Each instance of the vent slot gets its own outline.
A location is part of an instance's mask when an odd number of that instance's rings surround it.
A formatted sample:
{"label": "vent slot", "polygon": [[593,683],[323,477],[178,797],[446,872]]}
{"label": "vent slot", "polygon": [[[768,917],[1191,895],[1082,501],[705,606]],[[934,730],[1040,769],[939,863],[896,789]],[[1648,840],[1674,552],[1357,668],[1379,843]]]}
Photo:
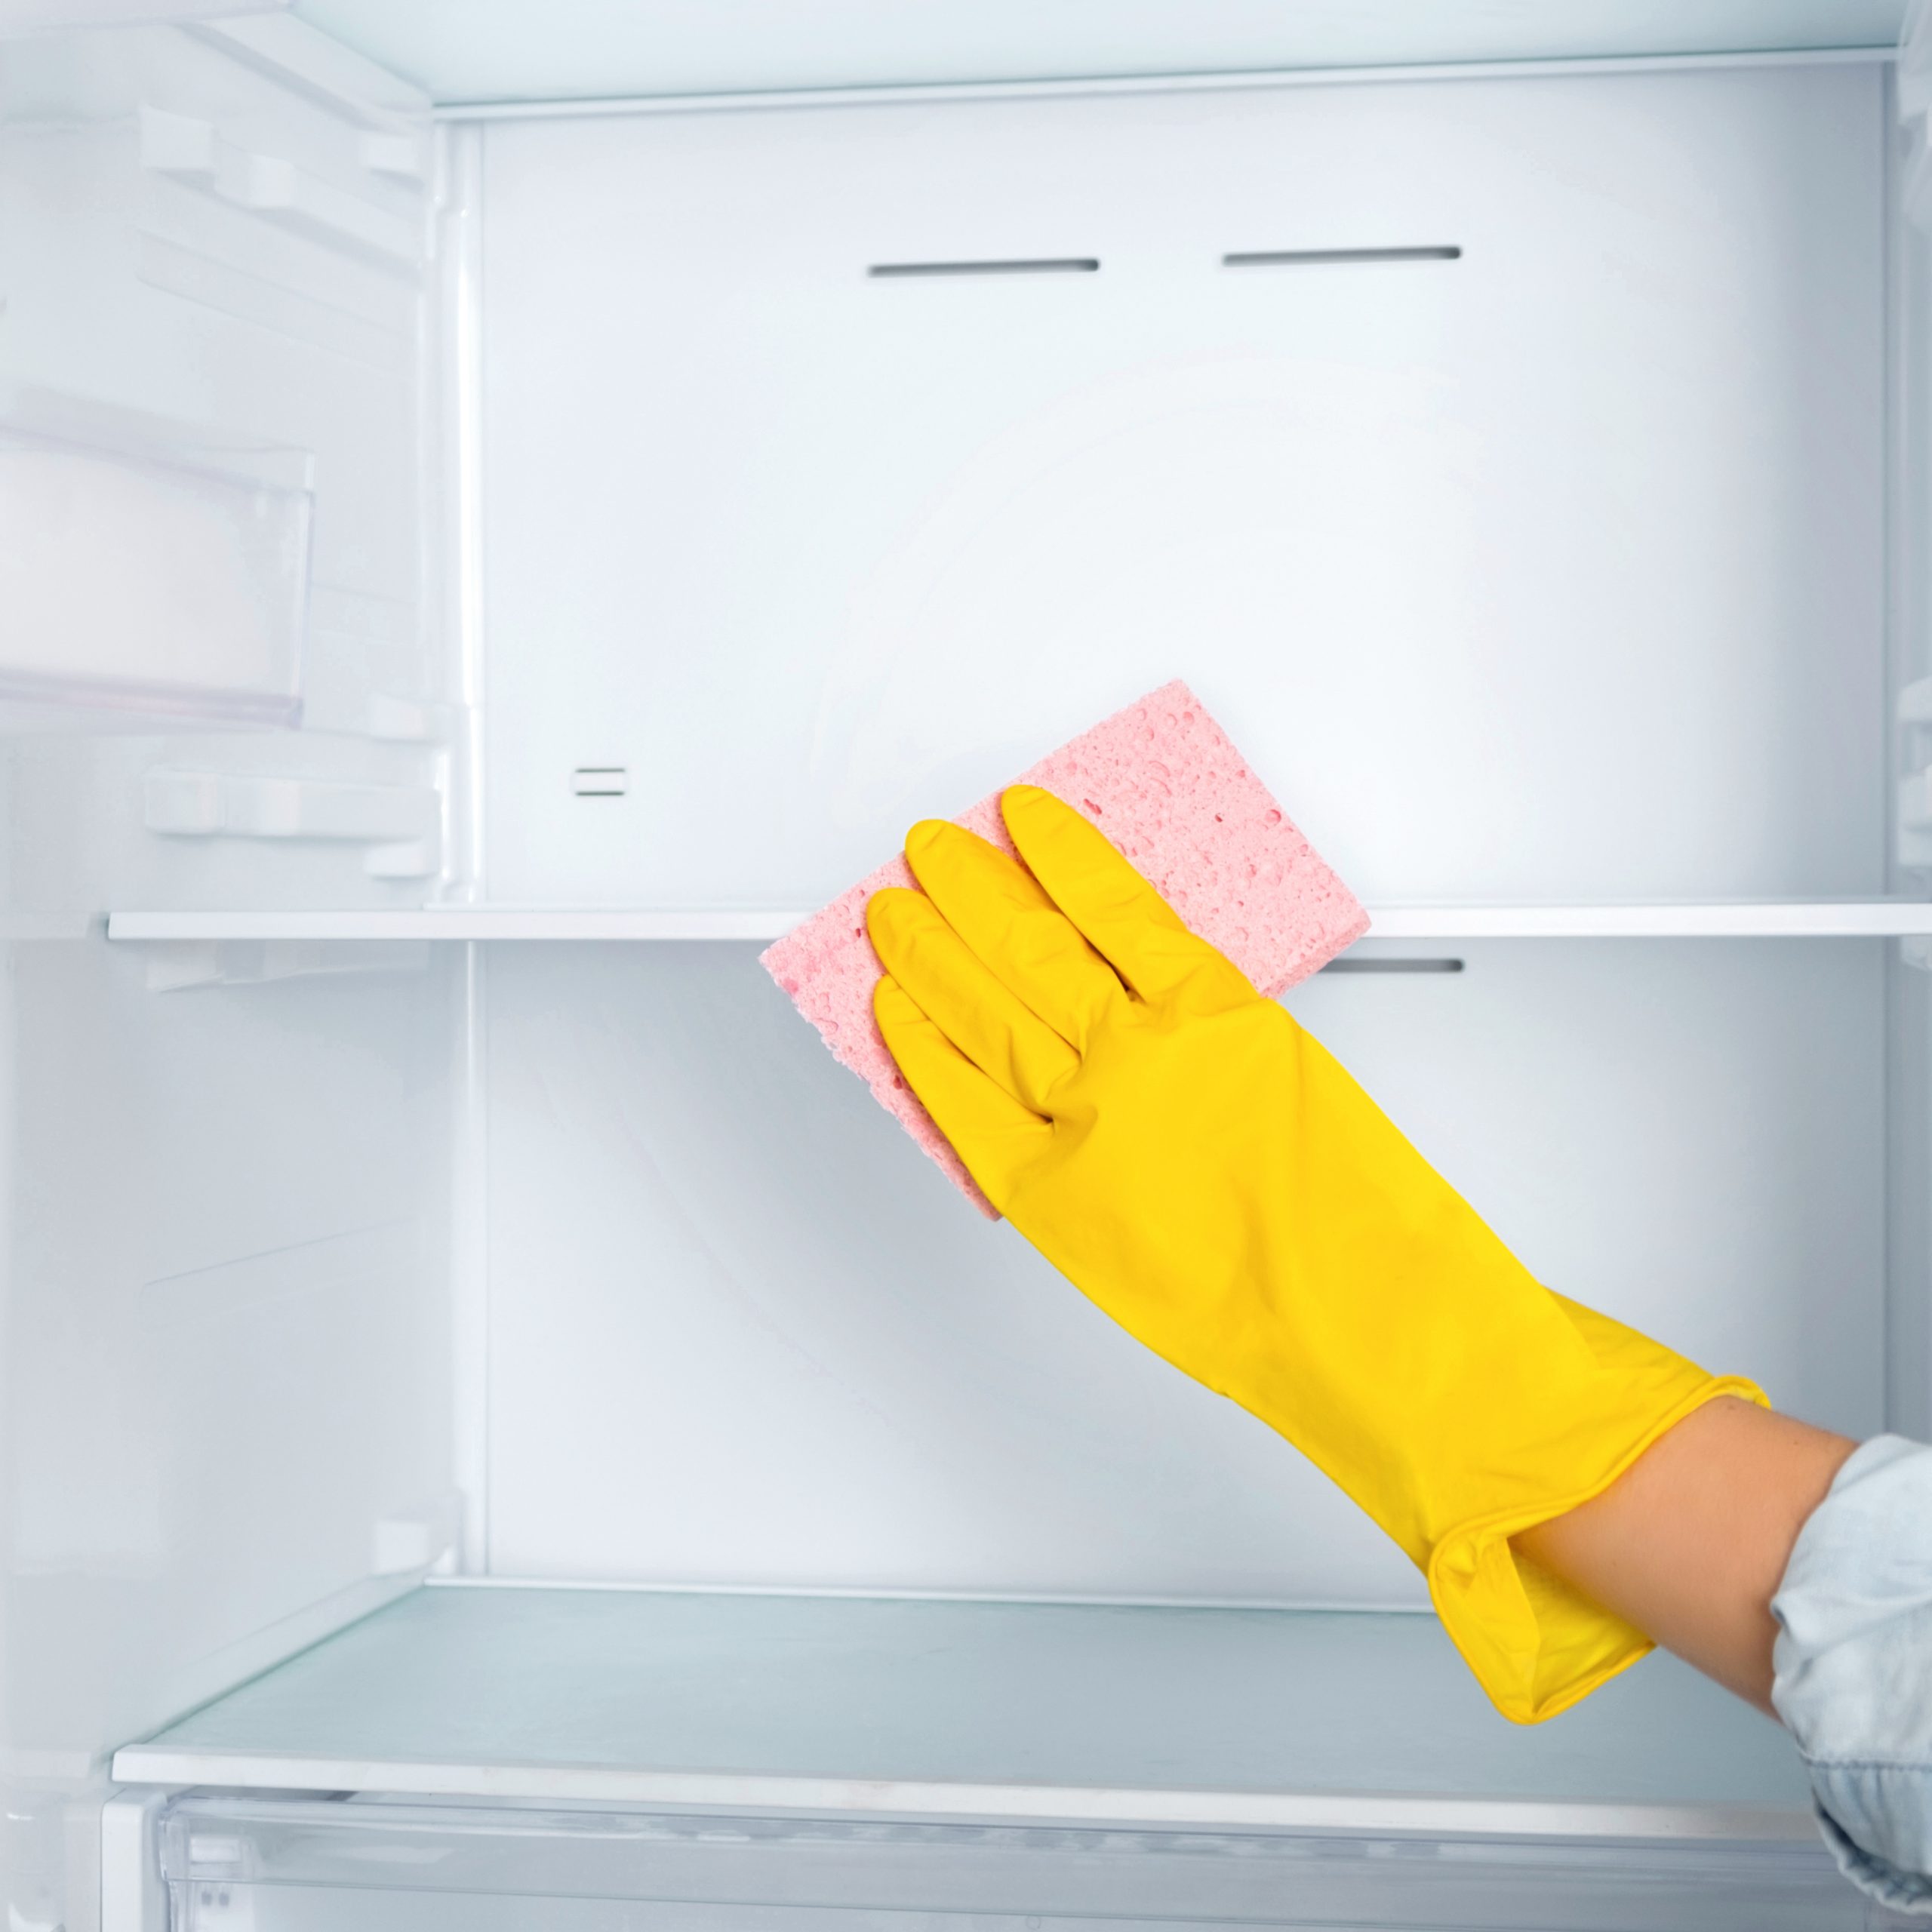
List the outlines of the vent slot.
{"label": "vent slot", "polygon": [[1221,259],[1223,268],[1239,269],[1455,261],[1461,259],[1463,251],[1460,245],[1444,245],[1385,248],[1248,251],[1225,254]]}
{"label": "vent slot", "polygon": [[1329,962],[1319,971],[1331,974],[1403,975],[1461,974],[1465,969],[1465,960],[1455,957],[1386,958],[1344,956]]}
{"label": "vent slot", "polygon": [[876,263],[867,267],[868,278],[884,279],[1095,273],[1101,268],[1100,259],[1091,257],[1066,257]]}
{"label": "vent slot", "polygon": [[572,777],[572,790],[575,796],[586,798],[622,797],[627,794],[627,768],[620,767],[583,767],[574,768]]}

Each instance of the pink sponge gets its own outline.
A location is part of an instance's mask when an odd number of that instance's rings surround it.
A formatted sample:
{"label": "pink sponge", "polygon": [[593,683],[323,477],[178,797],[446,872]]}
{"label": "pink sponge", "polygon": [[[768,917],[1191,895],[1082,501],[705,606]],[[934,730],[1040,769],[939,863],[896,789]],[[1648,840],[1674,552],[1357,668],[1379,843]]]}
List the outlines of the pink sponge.
{"label": "pink sponge", "polygon": [[[1089,816],[1196,932],[1224,952],[1265,995],[1273,996],[1318,969],[1367,930],[1367,914],[1309,845],[1186,685],[1175,681],[1098,724],[1020,774],[1019,780],[1048,790]],[[820,1032],[836,1057],[867,1081],[875,1095],[984,1213],[994,1211],[897,1070],[875,1027],[871,998],[882,971],[865,931],[865,902],[879,888],[916,884],[903,857],[895,857],[766,950],[761,962]],[[958,822],[1012,853],[994,794],[960,816]]]}

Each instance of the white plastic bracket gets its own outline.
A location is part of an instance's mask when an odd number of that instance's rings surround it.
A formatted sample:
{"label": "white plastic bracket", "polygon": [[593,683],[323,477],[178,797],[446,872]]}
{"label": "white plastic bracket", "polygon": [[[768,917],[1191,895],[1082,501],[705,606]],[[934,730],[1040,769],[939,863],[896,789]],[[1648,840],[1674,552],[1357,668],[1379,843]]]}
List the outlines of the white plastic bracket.
{"label": "white plastic bracket", "polygon": [[99,1932],[162,1932],[168,1921],[167,1897],[161,1873],[156,1832],[158,1814],[174,1793],[173,1788],[142,1787],[115,1792],[104,1799],[99,1815]]}
{"label": "white plastic bracket", "polygon": [[175,836],[217,836],[381,842],[435,839],[438,835],[441,801],[434,790],[257,775],[237,775],[171,768],[154,768],[146,775],[144,821],[150,832]]}
{"label": "white plastic bracket", "polygon": [[449,723],[451,707],[432,702],[404,697],[377,691],[368,696],[365,712],[366,735],[379,740],[398,742],[432,742],[444,737]]}
{"label": "white plastic bracket", "polygon": [[459,1492],[451,1491],[442,1493],[408,1512],[378,1521],[372,1528],[371,1572],[377,1577],[451,1569],[463,1517],[463,1499]]}
{"label": "white plastic bracket", "polygon": [[313,240],[377,257],[388,264],[414,266],[424,252],[424,238],[416,224],[312,176],[288,160],[236,147],[208,122],[144,105],[140,115],[141,162],[149,171],[196,186],[233,205]]}
{"label": "white plastic bracket", "polygon": [[421,184],[427,181],[429,168],[427,143],[414,134],[368,133],[363,137],[359,146],[363,165],[371,172]]}
{"label": "white plastic bracket", "polygon": [[383,879],[420,879],[435,877],[440,867],[440,841],[433,838],[373,845],[365,856],[364,870],[369,877]]}
{"label": "white plastic bracket", "polygon": [[1932,764],[1927,761],[1932,755],[1932,678],[1918,679],[1903,687],[1897,699],[1896,715],[1903,735],[1903,750],[1907,774],[1899,783],[1897,804],[1897,862],[1906,869],[1932,872]]}

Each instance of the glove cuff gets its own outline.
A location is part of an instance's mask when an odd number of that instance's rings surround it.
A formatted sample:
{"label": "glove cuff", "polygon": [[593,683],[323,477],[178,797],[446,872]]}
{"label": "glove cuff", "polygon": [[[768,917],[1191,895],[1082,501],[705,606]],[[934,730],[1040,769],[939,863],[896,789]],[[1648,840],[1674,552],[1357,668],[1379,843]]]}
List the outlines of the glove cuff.
{"label": "glove cuff", "polygon": [[1519,1533],[1574,1509],[1604,1492],[1663,1434],[1707,1401],[1735,1395],[1769,1407],[1764,1392],[1745,1377],[1709,1377],[1684,1394],[1577,1485],[1460,1524],[1438,1538],[1424,1566],[1431,1596],[1444,1626],[1499,1712],[1518,1724],[1538,1723],[1572,1706],[1654,1647],[1643,1633],[1517,1552],[1509,1540]]}

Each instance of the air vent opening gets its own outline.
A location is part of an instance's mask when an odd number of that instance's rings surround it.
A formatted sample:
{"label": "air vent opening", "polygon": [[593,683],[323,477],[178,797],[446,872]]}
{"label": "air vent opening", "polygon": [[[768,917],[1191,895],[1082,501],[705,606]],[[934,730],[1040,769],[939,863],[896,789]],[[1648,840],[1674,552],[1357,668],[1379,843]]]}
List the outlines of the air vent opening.
{"label": "air vent opening", "polygon": [[1414,957],[1401,958],[1354,957],[1346,955],[1327,963],[1320,971],[1330,974],[1434,975],[1461,974],[1465,969],[1465,960],[1458,957]]}
{"label": "air vent opening", "polygon": [[1463,249],[1456,244],[1343,249],[1277,250],[1231,252],[1223,255],[1220,265],[1227,269],[1240,269],[1379,264],[1454,261],[1462,258]]}
{"label": "air vent opening", "polygon": [[1082,274],[1097,273],[1102,264],[1097,257],[1014,258],[979,260],[937,260],[875,263],[869,266],[866,273],[869,278],[890,279]]}

